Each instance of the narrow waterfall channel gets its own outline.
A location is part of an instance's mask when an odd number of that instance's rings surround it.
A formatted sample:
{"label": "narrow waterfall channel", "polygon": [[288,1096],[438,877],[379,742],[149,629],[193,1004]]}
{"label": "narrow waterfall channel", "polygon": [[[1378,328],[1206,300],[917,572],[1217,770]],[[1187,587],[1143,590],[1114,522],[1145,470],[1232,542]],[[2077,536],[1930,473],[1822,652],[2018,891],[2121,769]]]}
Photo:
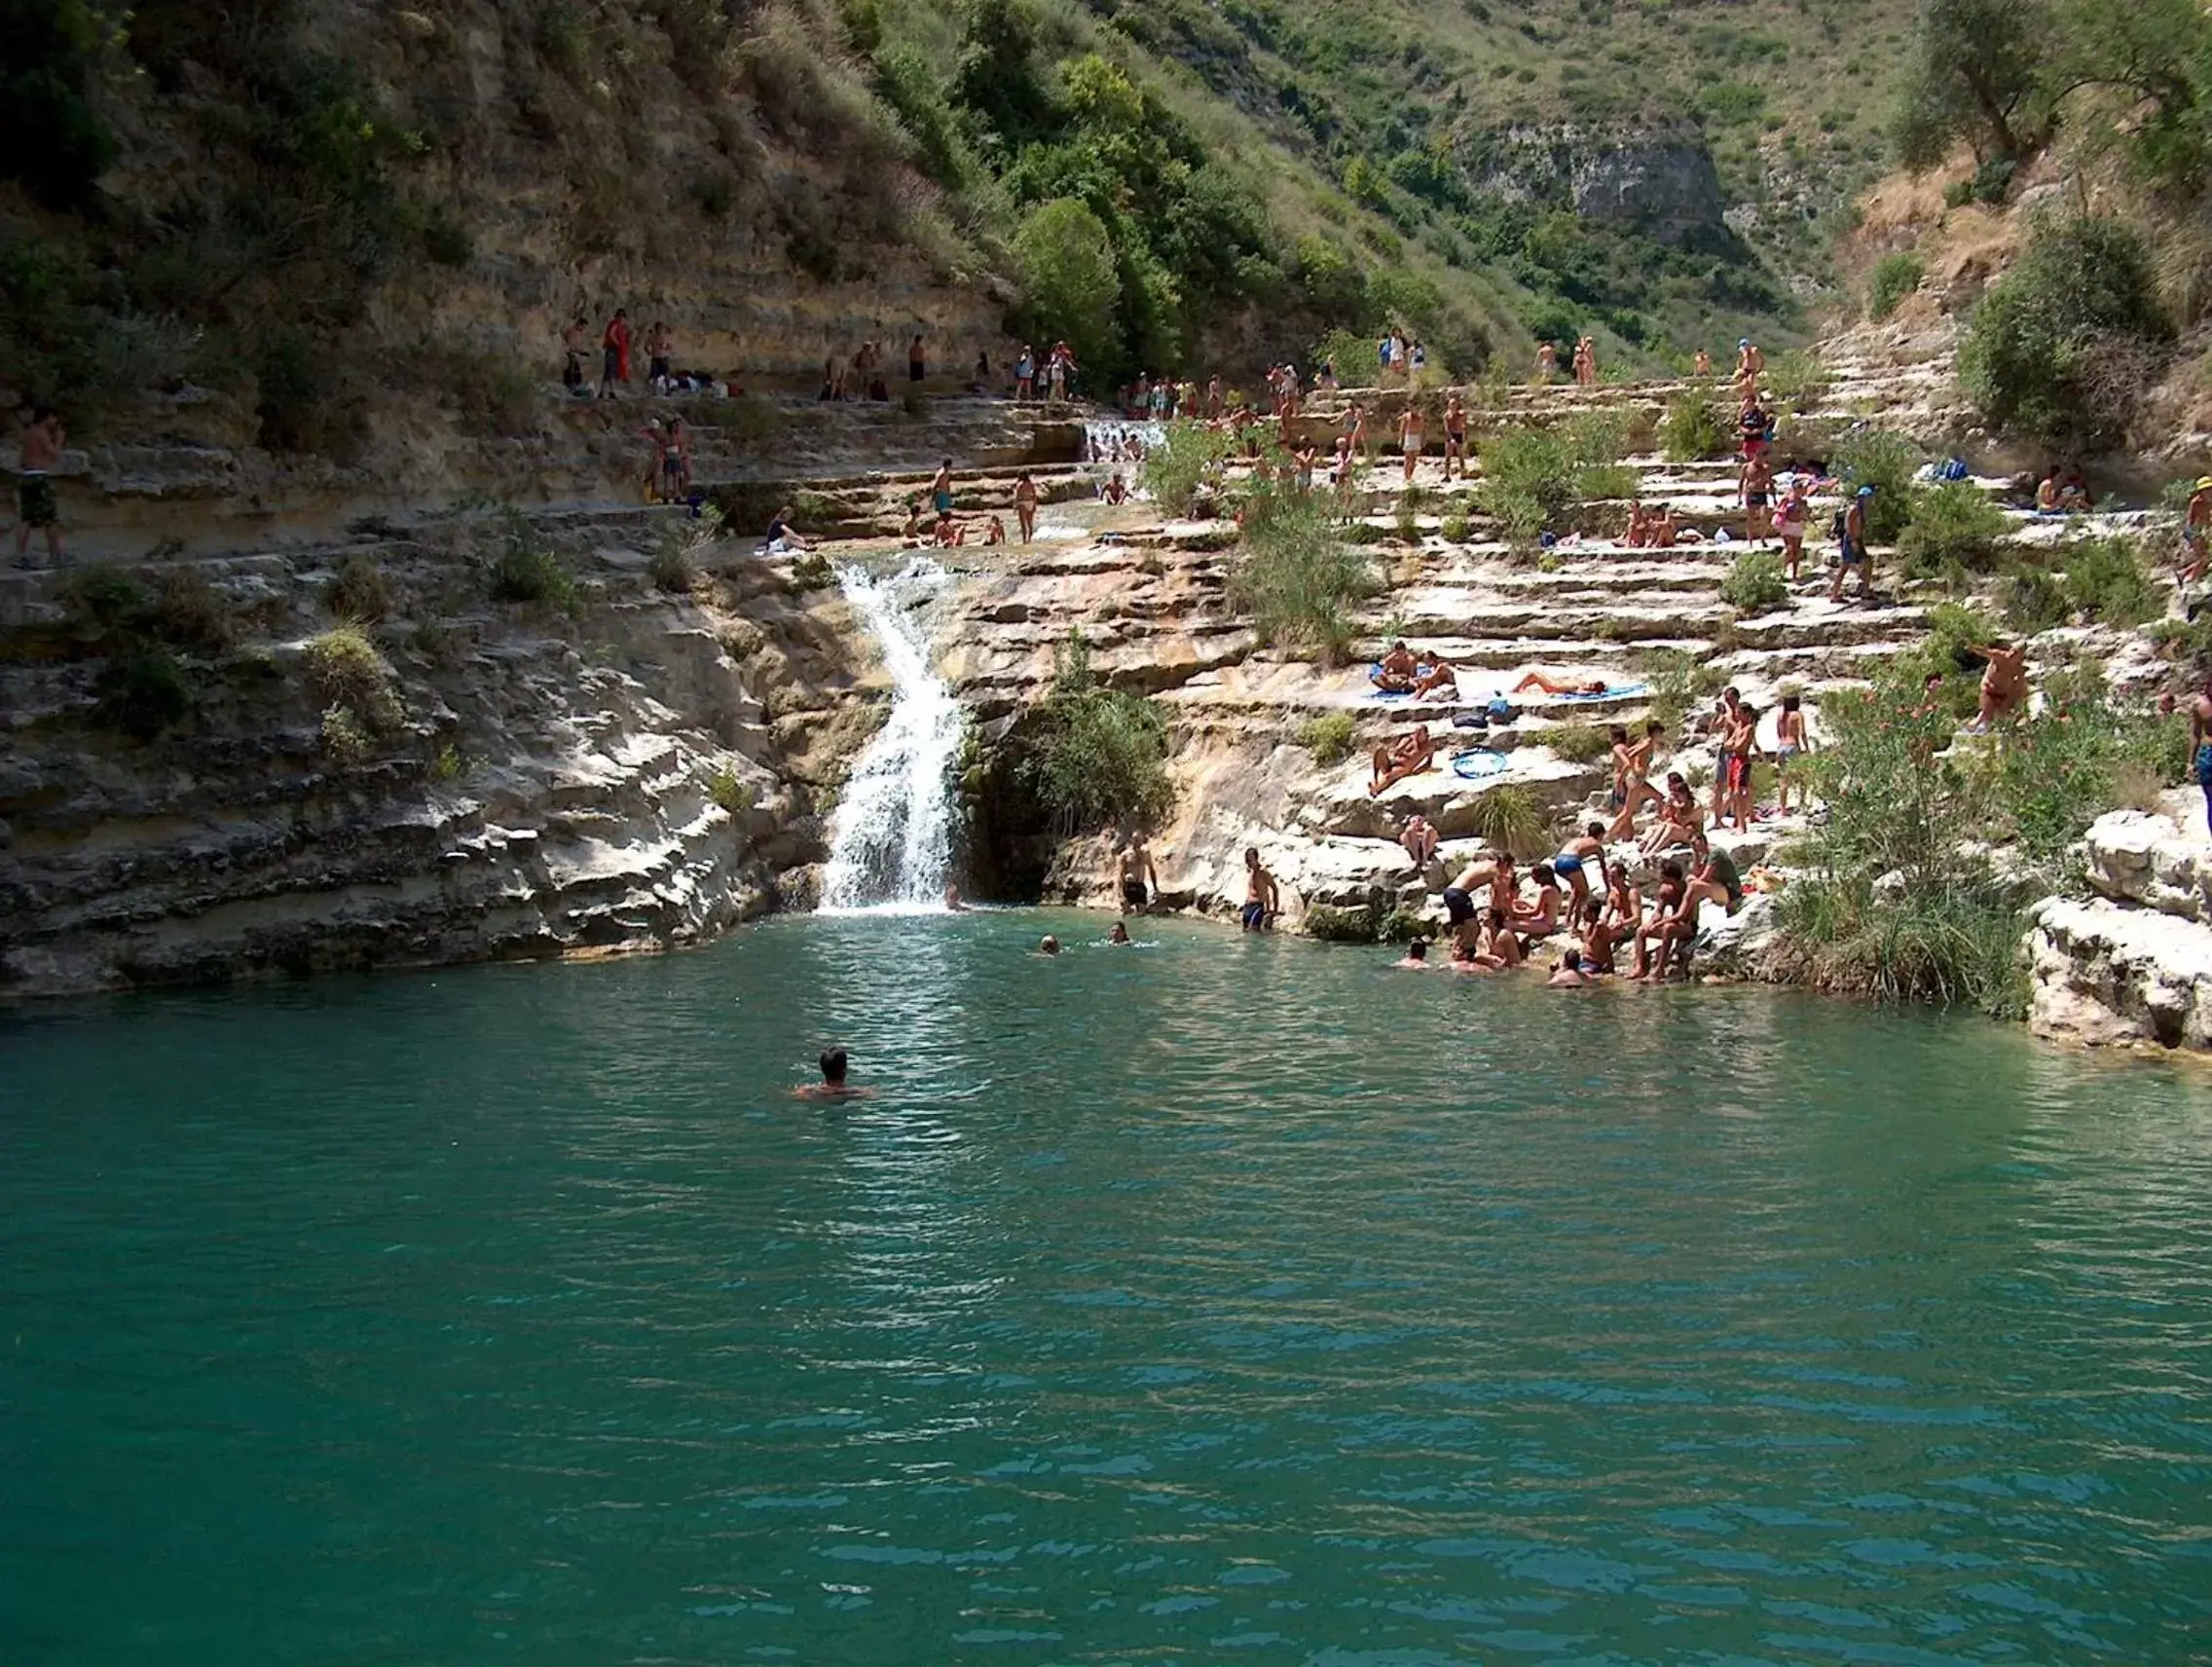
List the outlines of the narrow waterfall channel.
{"label": "narrow waterfall channel", "polygon": [[858,758],[832,818],[830,851],[823,878],[822,908],[825,912],[940,910],[951,866],[953,769],[964,740],[966,722],[962,708],[931,666],[927,643],[912,611],[942,586],[947,574],[937,563],[918,557],[898,574],[878,580],[855,566],[838,570],[842,593],[879,643],[894,688],[888,721]]}

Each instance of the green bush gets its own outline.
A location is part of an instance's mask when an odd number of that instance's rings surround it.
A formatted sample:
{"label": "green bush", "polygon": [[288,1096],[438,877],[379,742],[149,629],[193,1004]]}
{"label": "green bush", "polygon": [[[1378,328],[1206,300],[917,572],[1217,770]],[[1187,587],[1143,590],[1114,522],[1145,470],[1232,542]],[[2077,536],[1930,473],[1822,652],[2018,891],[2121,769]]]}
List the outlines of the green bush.
{"label": "green bush", "polygon": [[794,591],[802,594],[831,587],[837,582],[833,567],[826,556],[817,551],[808,551],[793,560],[790,574],[790,584]]}
{"label": "green bush", "polygon": [[24,184],[44,205],[57,209],[72,209],[92,201],[97,176],[111,165],[116,153],[115,139],[89,100],[87,91],[108,27],[100,12],[86,0],[0,0],[0,170]]}
{"label": "green bush", "polygon": [[1789,592],[1781,557],[1770,551],[1752,550],[1737,555],[1721,584],[1721,599],[1740,613],[1754,614],[1771,611],[1788,604]]}
{"label": "green bush", "polygon": [[1251,615],[1259,638],[1272,646],[1297,648],[1312,653],[1326,666],[1341,663],[1354,640],[1352,608],[1378,589],[1370,560],[1345,542],[1344,529],[1318,498],[1302,495],[1261,491],[1246,501],[1243,539],[1228,579],[1231,603]]}
{"label": "green bush", "polygon": [[1013,240],[1025,293],[1019,319],[1026,334],[1040,341],[1066,338],[1084,366],[1096,366],[1115,356],[1117,314],[1122,300],[1123,280],[1108,228],[1084,201],[1062,198],[1039,204],[1023,219]]}
{"label": "green bush", "polygon": [[2073,611],[2063,583],[2040,567],[2022,564],[2009,572],[2001,595],[2001,605],[2006,622],[2014,632],[2030,637],[2068,623]]}
{"label": "green bush", "polygon": [[1927,263],[1918,253],[1900,252],[1884,257],[1876,264],[1869,278],[1866,301],[1866,314],[1875,322],[1887,319],[1906,296],[1916,291],[1925,279]]}
{"label": "green bush", "polygon": [[746,815],[754,808],[757,796],[754,786],[741,780],[730,770],[718,768],[706,772],[704,782],[712,800],[726,813],[734,817]]}
{"label": "green bush", "polygon": [[1901,434],[1876,429],[1861,429],[1845,436],[1836,446],[1830,466],[1849,490],[1871,485],[1877,493],[1869,502],[1865,516],[1868,538],[1876,544],[1895,544],[1909,524],[1915,497],[1915,477],[1924,461],[1917,444]]}
{"label": "green bush", "polygon": [[1468,541],[1470,531],[1470,520],[1464,509],[1455,505],[1444,514],[1440,529],[1442,537],[1448,542],[1455,544],[1463,544]]}
{"label": "green bush", "polygon": [[133,574],[108,563],[93,563],[65,577],[59,585],[59,596],[66,619],[77,634],[95,641],[112,633],[140,626],[150,616],[154,604],[154,592]]}
{"label": "green bush", "polygon": [[1569,762],[1588,764],[1608,758],[1612,743],[1606,728],[1591,724],[1567,724],[1526,732],[1524,738],[1530,744],[1547,747],[1563,759]]}
{"label": "green bush", "polygon": [[2133,227],[2115,219],[2086,216],[2036,228],[2020,260],[1987,291],[1975,312],[1960,355],[1961,384],[1984,419],[1996,427],[2058,447],[2093,446],[2124,434],[2173,329],[2160,302],[2150,251]]}
{"label": "green bush", "polygon": [[404,722],[404,713],[391,683],[390,673],[378,649],[363,631],[349,624],[311,640],[306,648],[307,665],[323,698],[335,709],[346,711],[372,735],[393,734]]}
{"label": "green bush", "polygon": [[324,602],[328,611],[342,618],[362,623],[379,623],[389,615],[392,594],[387,576],[370,556],[356,552],[346,557],[324,590]]}
{"label": "green bush", "polygon": [[1778,356],[1770,363],[1766,376],[1767,385],[1776,399],[1787,409],[1803,413],[1817,405],[1832,386],[1832,375],[1817,353],[1804,350],[1792,350]]}
{"label": "green bush", "polygon": [[1523,859],[1549,854],[1553,847],[1551,818],[1543,802],[1527,787],[1506,784],[1479,793],[1470,810],[1470,833],[1488,845]]}
{"label": "green bush", "polygon": [[1055,682],[1035,722],[1020,767],[1027,788],[1058,833],[1066,836],[1123,823],[1155,821],[1172,806],[1175,792],[1167,774],[1168,725],[1158,705],[1143,697],[1100,686],[1090,673],[1088,646],[1078,629],[1060,651]]}
{"label": "green bush", "polygon": [[1349,713],[1334,712],[1313,717],[1304,724],[1299,733],[1299,742],[1309,750],[1315,763],[1324,766],[1336,765],[1349,756],[1355,732],[1355,722]]}
{"label": "green bush", "polygon": [[1210,477],[1218,478],[1221,463],[1233,453],[1235,443],[1230,434],[1188,420],[1168,424],[1162,441],[1147,453],[1142,467],[1142,480],[1157,503],[1168,514],[1179,517],[1190,515],[1200,484]]}
{"label": "green bush", "polygon": [[1703,658],[1677,649],[1658,649],[1645,652],[1640,662],[1652,690],[1648,705],[1652,718],[1672,732],[1679,729],[1693,710],[1723,687],[1726,677]]}
{"label": "green bush", "polygon": [[324,752],[336,762],[346,767],[367,762],[376,753],[376,740],[369,728],[353,711],[342,705],[333,705],[323,712],[319,727],[319,739]]}
{"label": "green bush", "polygon": [[95,722],[142,742],[151,741],[189,715],[197,701],[195,687],[183,665],[166,649],[151,646],[134,647],[111,659],[94,681]]}
{"label": "green bush", "polygon": [[1680,463],[1725,457],[1736,444],[1737,436],[1713,395],[1700,390],[1687,390],[1671,400],[1659,426],[1659,438],[1662,454],[1668,463]]}
{"label": "green bush", "polygon": [[2069,607],[2087,620],[2120,627],[2143,624],[2164,612],[2163,602],[2139,549],[2130,539],[2117,537],[2083,540],[2072,545],[2060,556],[2064,593]]}
{"label": "green bush", "polygon": [[1913,491],[1909,502],[1910,520],[1898,538],[1901,571],[1911,578],[1957,577],[1965,574],[1985,574],[1995,570],[2002,538],[2009,526],[2004,511],[1976,487],[1967,482],[1948,482]]}
{"label": "green bush", "polygon": [[490,566],[489,586],[493,601],[527,604],[547,604],[566,611],[574,611],[580,600],[573,575],[539,536],[526,515],[511,506],[503,512],[504,526],[498,550]]}

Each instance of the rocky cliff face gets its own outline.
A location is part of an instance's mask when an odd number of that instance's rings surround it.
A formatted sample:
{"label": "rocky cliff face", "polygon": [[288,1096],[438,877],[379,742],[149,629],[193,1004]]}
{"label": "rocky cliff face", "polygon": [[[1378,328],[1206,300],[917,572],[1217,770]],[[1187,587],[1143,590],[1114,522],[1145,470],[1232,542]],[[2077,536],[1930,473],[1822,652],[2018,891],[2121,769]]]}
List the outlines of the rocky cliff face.
{"label": "rocky cliff face", "polygon": [[1465,135],[1461,141],[1462,166],[1481,189],[1516,200],[1569,204],[1582,217],[1633,227],[1663,241],[1678,245],[1725,233],[1724,201],[1714,160],[1701,131],[1683,123],[1632,132],[1571,126],[1523,127]]}
{"label": "rocky cliff face", "polygon": [[[687,583],[648,570],[684,525],[636,511],[566,512],[528,522],[480,514],[373,527],[332,543],[11,579],[0,600],[0,991],[42,993],[357,965],[416,964],[669,946],[697,940],[761,909],[822,854],[822,809],[877,715],[870,680],[834,591],[794,594],[787,568],[729,545],[699,544]],[[493,601],[486,567],[519,537],[575,578],[573,605]],[[143,742],[127,732],[165,713],[171,721]],[[365,610],[377,622],[341,628],[339,613]]]}

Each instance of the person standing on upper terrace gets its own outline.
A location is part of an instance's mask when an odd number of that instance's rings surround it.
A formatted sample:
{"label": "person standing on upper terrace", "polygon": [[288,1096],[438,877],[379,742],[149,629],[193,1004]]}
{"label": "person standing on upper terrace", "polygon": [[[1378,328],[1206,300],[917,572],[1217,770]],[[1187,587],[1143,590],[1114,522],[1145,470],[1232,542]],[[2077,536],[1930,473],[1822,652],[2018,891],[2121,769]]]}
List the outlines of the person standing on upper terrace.
{"label": "person standing on upper terrace", "polygon": [[927,361],[924,337],[917,333],[910,342],[908,356],[910,384],[918,386],[925,382],[927,371]]}
{"label": "person standing on upper terrace", "polygon": [[2208,675],[2192,706],[2192,774],[2203,792],[2206,799],[2208,828],[2212,828],[2212,675]]}
{"label": "person standing on upper terrace", "polygon": [[614,398],[616,384],[627,385],[630,380],[632,334],[625,309],[616,309],[603,334],[603,373],[599,398]]}

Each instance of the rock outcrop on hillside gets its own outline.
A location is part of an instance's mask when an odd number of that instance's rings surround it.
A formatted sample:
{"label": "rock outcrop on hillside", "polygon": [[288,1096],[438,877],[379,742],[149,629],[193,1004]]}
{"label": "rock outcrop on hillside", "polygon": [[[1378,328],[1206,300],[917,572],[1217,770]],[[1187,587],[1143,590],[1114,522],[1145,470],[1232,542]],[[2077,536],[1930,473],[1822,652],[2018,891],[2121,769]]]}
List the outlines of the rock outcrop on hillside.
{"label": "rock outcrop on hillside", "polygon": [[1460,140],[1462,163],[1479,188],[1513,200],[1569,204],[1582,217],[1633,227],[1664,242],[1679,245],[1727,234],[1724,200],[1714,161],[1703,133],[1694,124],[1677,123],[1631,130],[1569,125],[1519,127],[1468,134]]}

